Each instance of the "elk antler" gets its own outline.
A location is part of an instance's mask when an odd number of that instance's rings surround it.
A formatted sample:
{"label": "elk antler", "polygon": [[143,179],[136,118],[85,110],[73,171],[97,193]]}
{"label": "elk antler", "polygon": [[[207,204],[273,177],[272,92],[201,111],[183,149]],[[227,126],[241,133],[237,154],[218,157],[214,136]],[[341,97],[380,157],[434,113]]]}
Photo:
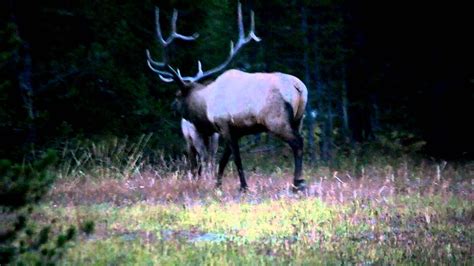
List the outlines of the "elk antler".
{"label": "elk antler", "polygon": [[[156,72],[163,81],[168,82],[176,81],[182,84],[193,83],[211,75],[221,71],[231,62],[233,58],[241,48],[252,40],[258,42],[262,39],[256,36],[255,31],[254,12],[251,10],[251,23],[250,30],[247,36],[244,35],[244,28],[240,1],[238,4],[238,23],[239,37],[235,46],[233,41],[231,41],[229,55],[225,61],[219,65],[207,71],[203,71],[201,62],[198,59],[198,71],[196,75],[192,77],[183,77],[181,74],[179,69],[174,70],[166,61],[164,57],[162,62],[157,62],[152,59],[148,50],[147,49],[148,65],[154,72]],[[176,33],[176,28],[177,12],[174,10],[172,21],[172,32],[166,41],[163,39],[159,22],[159,13],[157,10],[156,15],[157,36],[164,49],[176,38],[188,41],[194,40],[198,37],[197,33],[191,36],[184,36]],[[161,68],[159,70],[155,67]],[[166,70],[162,69],[166,67]]]}
{"label": "elk antler", "polygon": [[165,49],[176,39],[180,39],[186,41],[193,41],[200,36],[198,33],[194,33],[192,36],[188,36],[177,33],[177,25],[178,13],[176,9],[173,10],[173,15],[171,21],[171,32],[169,36],[166,40],[163,37],[159,17],[159,9],[157,6],[155,9],[155,16],[156,32],[158,40],[162,47],[163,53],[162,62],[155,61],[151,57],[150,51],[148,49],[146,50],[147,58],[147,63],[151,70],[158,74],[161,79],[166,82],[174,82],[173,76],[178,75],[176,71],[170,67],[173,73],[163,70],[158,69],[160,68],[168,67]]}

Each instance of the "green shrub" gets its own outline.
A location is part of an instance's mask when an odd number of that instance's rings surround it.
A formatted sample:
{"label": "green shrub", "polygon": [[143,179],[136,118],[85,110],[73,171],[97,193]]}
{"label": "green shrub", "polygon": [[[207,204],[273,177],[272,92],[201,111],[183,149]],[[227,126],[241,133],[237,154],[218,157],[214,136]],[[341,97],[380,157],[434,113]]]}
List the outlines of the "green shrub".
{"label": "green shrub", "polygon": [[[38,227],[33,219],[31,219],[31,215],[36,204],[48,190],[55,178],[48,169],[57,161],[57,156],[55,152],[48,151],[39,159],[31,163],[14,163],[8,160],[0,160],[0,217],[2,217],[0,224],[0,264],[5,264],[14,262],[37,263],[52,263],[58,260],[62,255],[63,250],[67,247],[67,243],[74,239],[76,235],[76,229],[72,226],[65,231],[57,229],[50,225]],[[93,226],[88,226],[89,229],[93,229]]]}

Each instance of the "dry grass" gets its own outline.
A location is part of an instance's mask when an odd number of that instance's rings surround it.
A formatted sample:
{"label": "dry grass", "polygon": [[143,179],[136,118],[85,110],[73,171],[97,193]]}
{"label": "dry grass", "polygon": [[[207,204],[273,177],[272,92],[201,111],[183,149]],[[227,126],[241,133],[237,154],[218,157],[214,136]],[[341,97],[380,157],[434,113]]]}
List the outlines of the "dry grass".
{"label": "dry grass", "polygon": [[[382,201],[392,197],[410,195],[422,196],[427,195],[441,195],[447,197],[454,196],[474,201],[473,183],[474,173],[474,166],[468,164],[461,167],[447,166],[440,172],[439,165],[425,162],[415,166],[408,163],[403,163],[397,167],[388,165],[384,167],[376,166],[366,166],[357,177],[349,171],[335,171],[325,167],[306,170],[308,189],[297,196],[316,197],[328,203],[337,204],[366,199]],[[178,170],[173,172],[161,169],[148,168],[126,178],[104,178],[96,179],[92,178],[68,179],[58,180],[48,195],[47,200],[57,205],[73,205],[106,203],[112,203],[116,205],[125,205],[139,202],[156,203],[175,203],[194,204],[206,201],[217,193],[221,201],[239,201],[244,196],[238,192],[239,183],[237,175],[233,170],[224,177],[223,187],[219,190],[215,190],[215,179],[208,175],[198,178],[191,177],[187,172]],[[249,190],[245,195],[246,199],[259,201],[267,199],[276,199],[295,196],[291,192],[292,174],[290,168],[273,173],[261,173],[247,171]]]}

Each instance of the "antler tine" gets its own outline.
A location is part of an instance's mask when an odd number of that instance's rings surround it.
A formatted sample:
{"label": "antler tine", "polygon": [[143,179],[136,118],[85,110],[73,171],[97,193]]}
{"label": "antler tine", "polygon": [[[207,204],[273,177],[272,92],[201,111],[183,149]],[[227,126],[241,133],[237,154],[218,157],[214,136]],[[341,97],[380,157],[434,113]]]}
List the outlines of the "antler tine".
{"label": "antler tine", "polygon": [[230,44],[230,48],[229,57],[233,57],[231,56],[235,53],[234,44],[234,43],[231,39]]}
{"label": "antler tine", "polygon": [[245,44],[249,42],[253,39],[258,43],[261,39],[257,36],[256,35],[254,31],[255,29],[254,13],[255,12],[251,11],[251,23],[250,30],[246,38],[244,35],[244,31],[242,19],[241,8],[240,2],[239,1],[238,13],[239,21],[238,19],[239,35],[239,39],[236,46],[234,50],[234,54],[235,53]]}
{"label": "antler tine", "polygon": [[171,73],[157,69],[153,67],[151,62],[148,59],[147,63],[150,69],[154,72],[158,74],[160,78],[161,79],[166,82],[172,82],[173,80],[173,75]]}
{"label": "antler tine", "polygon": [[239,40],[244,38],[244,29],[243,24],[242,11],[241,4],[242,3],[238,2],[238,20],[239,36]]}
{"label": "antler tine", "polygon": [[153,59],[152,59],[150,51],[147,49],[146,48],[147,61],[153,65],[157,66],[158,67],[164,67],[165,65],[165,63],[164,62],[160,62],[156,61]]}
{"label": "antler tine", "polygon": [[[254,12],[252,9],[251,14],[251,26],[249,34],[247,38],[249,38],[249,37],[255,41],[258,42],[262,41],[260,40],[262,39],[257,36],[254,31],[255,29],[255,27]],[[250,41],[250,40],[251,39],[247,40]]]}
{"label": "antler tine", "polygon": [[200,61],[198,59],[198,75],[202,75],[203,74],[202,65]]}
{"label": "antler tine", "polygon": [[178,11],[175,9],[173,9],[173,13],[171,21],[171,32],[167,39],[165,41],[164,39],[161,32],[161,28],[159,20],[159,8],[156,8],[156,22],[157,32],[158,38],[164,47],[165,47],[172,43],[174,39],[180,39],[186,41],[191,41],[196,40],[199,36],[198,32],[193,34],[194,35],[189,36],[178,33],[177,30]]}
{"label": "antler tine", "polygon": [[170,83],[174,81],[174,79],[172,78],[167,78],[159,74],[158,73],[159,78],[163,81],[167,83]]}
{"label": "antler tine", "polygon": [[171,21],[171,29],[172,31],[168,39],[169,41],[170,43],[172,39],[173,38],[177,31],[177,27],[178,11],[175,9],[173,9],[173,13]]}
{"label": "antler tine", "polygon": [[178,82],[181,86],[186,86],[185,81],[185,80],[182,76],[179,69],[175,69],[169,65],[167,65],[167,67],[171,73],[173,77],[174,81]]}
{"label": "antler tine", "polygon": [[162,46],[166,46],[166,42],[163,37],[161,30],[161,27],[159,17],[159,8],[157,7],[155,7],[155,24],[157,37],[159,41],[162,45]]}
{"label": "antler tine", "polygon": [[172,31],[167,41],[168,45],[170,43],[176,38],[187,41],[192,41],[199,37],[199,34],[197,33],[192,34],[194,35],[188,36],[177,33],[177,25],[176,27],[178,16],[178,12],[175,8],[173,11],[172,22]]}

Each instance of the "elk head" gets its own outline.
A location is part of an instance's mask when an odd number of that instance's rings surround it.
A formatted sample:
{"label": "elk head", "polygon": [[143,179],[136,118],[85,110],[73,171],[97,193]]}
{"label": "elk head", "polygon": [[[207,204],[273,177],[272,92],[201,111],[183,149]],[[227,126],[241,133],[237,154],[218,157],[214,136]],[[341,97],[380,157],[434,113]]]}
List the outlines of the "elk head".
{"label": "elk head", "polygon": [[[203,70],[201,62],[197,62],[198,72],[193,76],[182,76],[180,70],[169,65],[165,55],[162,61],[156,61],[152,59],[149,51],[147,50],[148,65],[159,77],[163,82],[176,82],[180,86],[175,104],[184,118],[193,124],[199,135],[205,139],[217,132],[226,143],[224,151],[219,163],[217,179],[217,185],[220,186],[224,170],[232,153],[237,167],[242,190],[247,190],[247,185],[241,161],[238,143],[239,138],[245,135],[268,131],[279,137],[288,143],[293,150],[295,162],[294,187],[297,191],[304,188],[304,179],[302,179],[302,157],[303,141],[299,131],[307,99],[307,90],[304,84],[296,77],[281,73],[247,73],[236,70],[229,70],[222,74],[214,81],[207,83],[198,82],[224,70],[242,47],[251,41],[260,41],[254,31],[255,26],[253,11],[251,15],[251,24],[249,33],[245,36],[243,27],[241,6],[239,2],[238,7],[238,40],[235,45],[231,42],[229,55],[223,63],[207,71]],[[158,40],[164,50],[175,39],[180,39],[186,41],[194,41],[199,35],[186,36],[176,32],[177,10],[173,13],[170,36],[165,40],[162,36],[159,19],[159,10],[156,8],[156,23]]]}

